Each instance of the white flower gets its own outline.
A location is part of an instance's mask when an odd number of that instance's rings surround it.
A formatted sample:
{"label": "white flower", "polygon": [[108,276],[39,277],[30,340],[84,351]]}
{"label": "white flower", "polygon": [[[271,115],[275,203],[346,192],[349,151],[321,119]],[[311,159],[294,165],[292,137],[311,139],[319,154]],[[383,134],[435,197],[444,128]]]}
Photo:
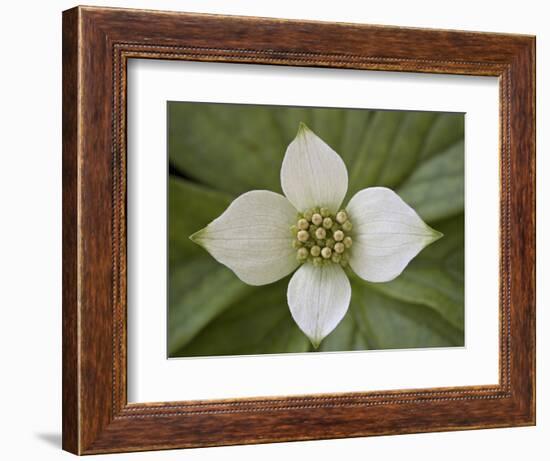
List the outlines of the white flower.
{"label": "white flower", "polygon": [[422,249],[443,235],[432,229],[392,190],[382,187],[366,188],[356,193],[345,208],[340,208],[348,187],[348,176],[345,164],[338,154],[302,123],[296,137],[287,148],[281,170],[281,183],[285,196],[266,190],[257,190],[244,193],[235,199],[224,213],[190,238],[203,247],[218,261],[228,267],[244,282],[251,285],[262,285],[274,282],[296,270],[289,283],[287,293],[288,304],[293,318],[315,347],[337,326],[347,311],[351,296],[351,286],[344,267],[349,266],[362,279],[372,282],[386,282],[396,278]]}

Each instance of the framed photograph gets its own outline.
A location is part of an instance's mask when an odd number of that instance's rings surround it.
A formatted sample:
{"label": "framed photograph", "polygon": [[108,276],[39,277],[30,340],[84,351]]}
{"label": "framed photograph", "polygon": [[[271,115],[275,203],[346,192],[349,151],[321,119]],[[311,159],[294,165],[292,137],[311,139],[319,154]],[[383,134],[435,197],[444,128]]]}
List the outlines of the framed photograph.
{"label": "framed photograph", "polygon": [[78,454],[85,454],[532,425],[535,421],[535,38],[530,36],[88,7],[76,7],[63,13],[63,449]]}

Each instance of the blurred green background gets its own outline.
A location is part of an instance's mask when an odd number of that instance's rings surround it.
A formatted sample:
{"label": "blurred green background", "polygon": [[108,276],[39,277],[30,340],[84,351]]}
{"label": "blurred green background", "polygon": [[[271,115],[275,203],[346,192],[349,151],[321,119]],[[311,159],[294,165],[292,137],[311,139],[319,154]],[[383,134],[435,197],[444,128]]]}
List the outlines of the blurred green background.
{"label": "blurred green background", "polygon": [[309,341],[292,320],[286,299],[286,290],[290,276],[270,285],[255,287],[244,284],[228,269],[216,261],[203,249],[187,238],[220,215],[234,198],[251,189],[266,189],[282,193],[279,179],[281,164],[286,148],[295,136],[301,120],[343,157],[349,173],[349,189],[344,204],[359,190],[372,186],[386,186],[395,190],[433,228],[444,233],[444,237],[421,252],[397,279],[389,283],[375,284],[352,278],[352,303],[342,322],[321,344],[319,351],[464,346],[464,115],[447,113],[287,107],[175,102],[168,102],[169,205],[169,263],[168,352],[171,357],[309,352],[313,350]]}

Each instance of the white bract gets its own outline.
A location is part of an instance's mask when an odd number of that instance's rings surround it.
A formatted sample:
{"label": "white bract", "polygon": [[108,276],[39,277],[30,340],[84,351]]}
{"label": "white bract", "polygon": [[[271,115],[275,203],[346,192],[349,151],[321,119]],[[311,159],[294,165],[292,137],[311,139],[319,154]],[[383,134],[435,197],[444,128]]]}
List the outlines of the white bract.
{"label": "white bract", "polygon": [[268,190],[257,190],[244,193],[235,199],[224,213],[190,238],[203,247],[218,261],[228,267],[244,282],[251,285],[263,285],[277,281],[296,270],[288,285],[287,297],[292,317],[316,348],[344,317],[350,303],[351,287],[345,268],[349,266],[360,278],[372,282],[386,282],[396,278],[422,249],[442,236],[423,222],[416,212],[393,191],[383,187],[366,188],[356,193],[344,209],[341,208],[348,186],[348,176],[345,164],[339,155],[302,123],[296,137],[287,148],[281,170],[281,183],[284,196]]}

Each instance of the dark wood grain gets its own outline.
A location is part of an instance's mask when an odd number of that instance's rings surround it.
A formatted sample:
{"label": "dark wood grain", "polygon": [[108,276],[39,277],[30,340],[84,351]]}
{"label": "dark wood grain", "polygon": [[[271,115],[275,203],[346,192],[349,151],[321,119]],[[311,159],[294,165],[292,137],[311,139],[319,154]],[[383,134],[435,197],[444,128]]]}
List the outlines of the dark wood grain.
{"label": "dark wood grain", "polygon": [[78,203],[78,147],[77,142],[78,134],[78,10],[74,9],[65,13],[63,18],[62,61],[63,65],[62,74],[62,103],[63,107],[62,126],[62,217],[63,221],[62,226],[62,282],[63,286],[62,301],[62,395],[63,407],[62,428],[63,448],[74,453],[80,452],[79,441],[79,421],[78,402],[80,394],[78,376],[79,365],[78,356],[78,276],[78,240],[77,235]]}
{"label": "dark wood grain", "polygon": [[[63,448],[79,454],[344,437],[529,425],[535,423],[535,126],[534,37],[510,35],[238,17],[81,7],[63,13]],[[498,76],[500,80],[501,249],[500,264],[500,380],[498,385],[400,391],[202,401],[128,404],[126,395],[126,62],[131,58],[164,59],[225,62]]]}

